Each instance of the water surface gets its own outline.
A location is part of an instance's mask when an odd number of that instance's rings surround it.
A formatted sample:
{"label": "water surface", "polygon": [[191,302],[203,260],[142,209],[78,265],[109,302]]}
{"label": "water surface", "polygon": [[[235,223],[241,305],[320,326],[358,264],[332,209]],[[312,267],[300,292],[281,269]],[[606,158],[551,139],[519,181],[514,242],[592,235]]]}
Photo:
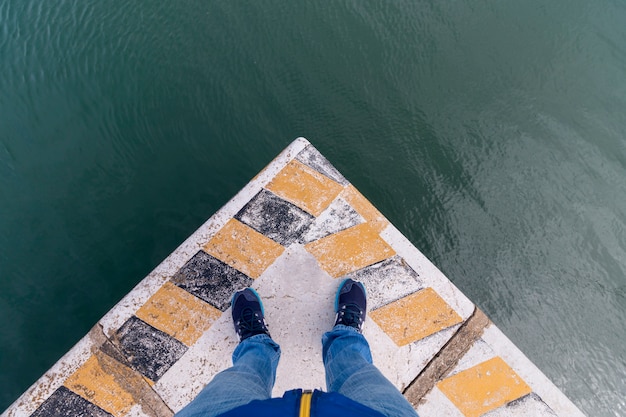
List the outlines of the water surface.
{"label": "water surface", "polygon": [[626,105],[626,4],[610,0],[447,1],[226,2],[190,0],[167,2],[128,0],[0,0],[0,409],[4,409],[80,339],[127,292],[297,136],[304,135],[511,338],[587,415],[626,416]]}

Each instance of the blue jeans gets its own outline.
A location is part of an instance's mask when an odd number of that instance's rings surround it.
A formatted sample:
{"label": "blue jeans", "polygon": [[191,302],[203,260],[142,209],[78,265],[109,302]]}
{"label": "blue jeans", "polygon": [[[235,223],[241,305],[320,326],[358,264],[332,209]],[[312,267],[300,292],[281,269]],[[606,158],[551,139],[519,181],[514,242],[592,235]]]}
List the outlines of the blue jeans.
{"label": "blue jeans", "polygon": [[[336,392],[390,417],[418,416],[411,405],[391,382],[387,380],[373,364],[369,346],[365,338],[352,327],[337,324],[331,331],[324,334],[322,340],[324,366],[325,364],[327,391]],[[263,334],[250,337],[239,344],[233,354],[233,366],[219,373],[200,393],[195,399],[178,413],[174,417],[214,417],[255,400],[262,400],[270,398],[276,375],[276,370],[280,356],[280,347],[268,336]]]}

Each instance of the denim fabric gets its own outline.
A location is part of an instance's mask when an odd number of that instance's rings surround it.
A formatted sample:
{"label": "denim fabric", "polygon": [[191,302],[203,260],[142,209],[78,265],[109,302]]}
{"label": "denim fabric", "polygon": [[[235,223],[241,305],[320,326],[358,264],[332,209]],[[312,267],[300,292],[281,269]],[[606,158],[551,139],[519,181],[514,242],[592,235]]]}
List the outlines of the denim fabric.
{"label": "denim fabric", "polygon": [[351,326],[337,325],[331,331],[324,334],[322,340],[327,389],[330,392],[337,392],[355,401],[391,417],[416,417],[417,413],[396,387],[388,380],[382,374],[373,364],[369,345],[364,336]]}
{"label": "denim fabric", "polygon": [[[327,391],[341,394],[350,399],[390,417],[416,417],[417,413],[393,384],[387,380],[373,364],[369,346],[365,338],[352,327],[337,325],[331,331],[324,334],[322,339],[323,357],[326,373]],[[215,417],[255,400],[269,399],[275,380],[280,351],[279,346],[266,335],[258,335],[249,338],[240,343],[233,353],[233,366],[215,376],[193,401],[179,412],[175,417]]]}
{"label": "denim fabric", "polygon": [[175,415],[177,417],[214,417],[251,401],[270,398],[276,375],[276,370],[280,356],[280,348],[270,337],[264,334],[249,337],[239,344],[232,355],[233,366],[217,374],[214,378],[198,395],[192,402]]}

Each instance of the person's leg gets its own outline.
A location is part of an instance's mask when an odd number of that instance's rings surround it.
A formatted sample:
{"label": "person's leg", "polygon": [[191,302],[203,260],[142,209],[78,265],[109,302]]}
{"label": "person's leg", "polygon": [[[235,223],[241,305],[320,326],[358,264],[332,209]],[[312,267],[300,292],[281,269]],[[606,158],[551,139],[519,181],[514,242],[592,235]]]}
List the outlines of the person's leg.
{"label": "person's leg", "polygon": [[327,390],[331,392],[337,392],[353,400],[380,412],[385,415],[391,417],[418,416],[411,405],[394,385],[373,365],[370,349],[365,337],[352,327],[339,324],[332,331],[325,333],[322,340],[323,348],[323,357],[326,373]]}
{"label": "person's leg", "polygon": [[178,413],[175,417],[213,417],[255,400],[260,400],[270,398],[272,389],[275,381],[276,371],[280,355],[280,348],[267,334],[260,334],[245,339],[238,345],[233,354],[233,366],[216,375],[212,381],[205,387],[195,399]]}
{"label": "person's leg", "polygon": [[193,401],[179,412],[175,417],[214,417],[255,400],[261,400],[270,398],[276,375],[276,371],[280,355],[279,345],[272,340],[264,320],[264,309],[259,295],[251,287],[234,293],[232,301],[232,312],[234,328],[240,339],[239,343],[232,356],[233,366],[219,373],[200,393]]}
{"label": "person's leg", "polygon": [[365,287],[361,283],[347,278],[339,286],[335,301],[335,310],[337,314],[333,330],[324,334],[322,339],[323,351],[323,357],[326,373],[327,391],[337,392],[353,400],[391,417],[418,416],[413,408],[400,392],[373,364],[369,344],[361,333],[361,329],[366,316],[367,304]]}

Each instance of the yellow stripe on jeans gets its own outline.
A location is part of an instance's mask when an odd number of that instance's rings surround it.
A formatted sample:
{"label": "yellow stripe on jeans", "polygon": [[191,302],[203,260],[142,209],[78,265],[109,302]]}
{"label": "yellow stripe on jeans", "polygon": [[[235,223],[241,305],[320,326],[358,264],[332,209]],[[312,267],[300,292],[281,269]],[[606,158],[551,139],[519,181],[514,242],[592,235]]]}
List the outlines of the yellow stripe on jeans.
{"label": "yellow stripe on jeans", "polygon": [[300,406],[300,410],[299,417],[310,417],[311,405],[312,391],[308,390],[307,391],[303,391],[301,398]]}

